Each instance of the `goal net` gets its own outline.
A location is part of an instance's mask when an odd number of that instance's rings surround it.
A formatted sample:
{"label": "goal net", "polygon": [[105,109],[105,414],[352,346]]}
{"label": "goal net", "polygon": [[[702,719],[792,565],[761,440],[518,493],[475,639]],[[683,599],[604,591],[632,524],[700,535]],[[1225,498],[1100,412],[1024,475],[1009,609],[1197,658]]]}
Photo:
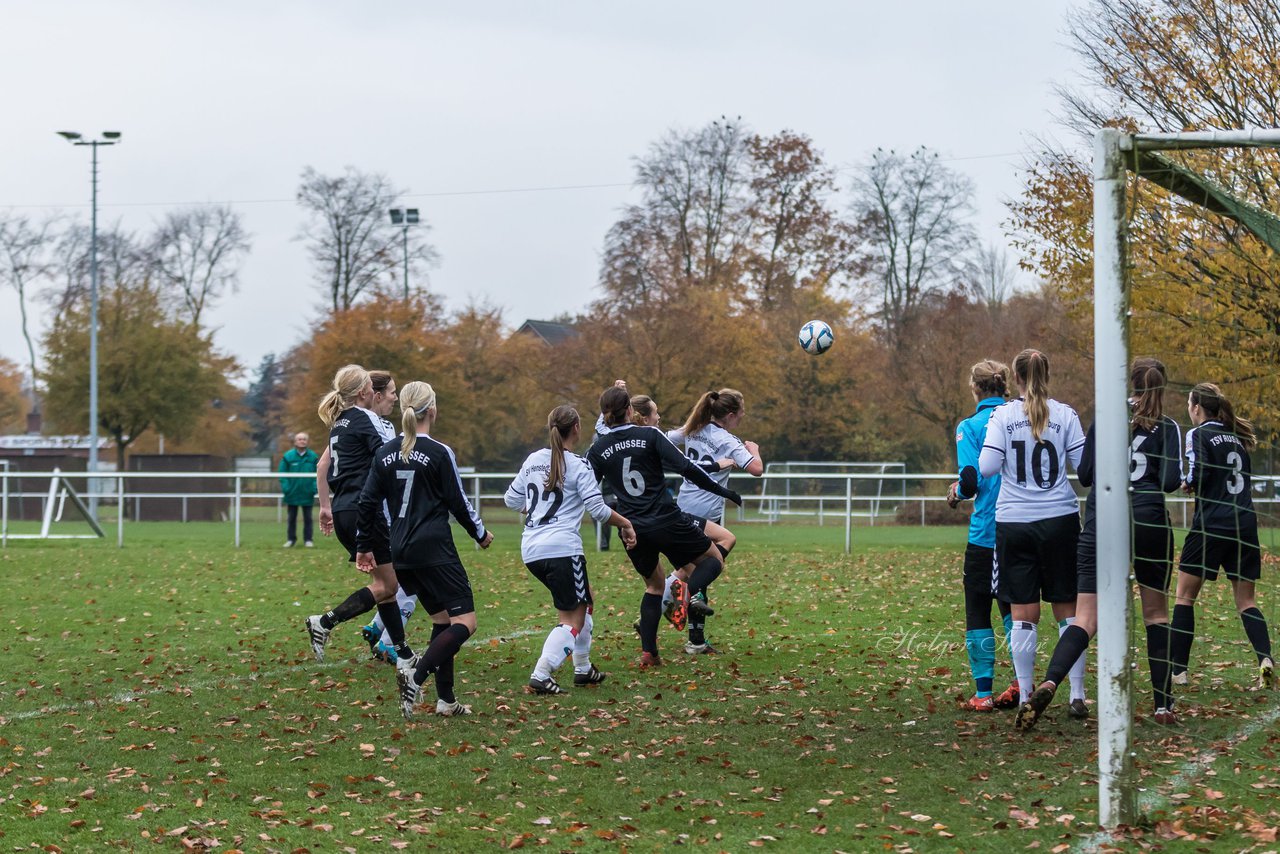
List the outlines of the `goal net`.
{"label": "goal net", "polygon": [[[1277,483],[1271,461],[1280,403],[1280,220],[1272,213],[1280,168],[1280,130],[1134,135],[1107,128],[1096,137],[1094,167],[1094,313],[1098,608],[1097,655],[1100,823],[1105,827],[1184,820],[1199,810],[1212,810],[1228,788],[1243,794],[1227,803],[1256,803],[1276,772],[1269,736],[1280,717],[1275,693],[1262,684],[1263,624],[1276,639],[1275,568]],[[1132,357],[1156,356],[1169,368],[1163,411],[1178,423],[1183,438],[1196,423],[1205,423],[1196,447],[1196,491],[1165,496],[1175,536],[1173,576],[1167,588],[1168,651],[1148,662],[1149,645],[1161,618],[1148,595],[1145,610],[1137,605],[1130,547],[1146,533],[1132,522],[1130,479],[1141,464],[1130,448],[1129,370]],[[1257,441],[1234,444],[1247,430],[1240,428],[1206,446],[1223,398],[1252,425]],[[1175,673],[1171,687],[1177,726],[1157,723],[1153,676],[1163,663]],[[1220,560],[1243,568],[1236,580],[1197,581]],[[1261,580],[1246,583],[1255,520],[1261,547]],[[1197,411],[1188,411],[1204,382],[1220,390]],[[1184,479],[1194,470],[1182,457]],[[1247,807],[1238,820],[1251,821]]]}

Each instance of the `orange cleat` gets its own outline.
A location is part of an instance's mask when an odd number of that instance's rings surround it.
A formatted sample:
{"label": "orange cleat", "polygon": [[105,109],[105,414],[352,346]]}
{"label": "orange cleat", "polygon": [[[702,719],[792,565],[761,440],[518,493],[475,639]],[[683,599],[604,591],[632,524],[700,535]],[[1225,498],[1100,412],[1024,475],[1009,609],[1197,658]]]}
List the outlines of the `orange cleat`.
{"label": "orange cleat", "polygon": [[662,663],[659,654],[645,651],[641,653],[638,665],[639,669],[649,669],[661,667]]}
{"label": "orange cleat", "polygon": [[665,616],[678,631],[684,631],[687,627],[689,608],[689,589],[687,584],[678,578],[673,578],[671,584],[672,601]]}
{"label": "orange cleat", "polygon": [[979,697],[975,695],[964,702],[961,706],[962,710],[976,712],[993,712],[995,708],[994,702],[994,698],[990,695],[983,697]]}
{"label": "orange cleat", "polygon": [[1016,679],[1005,691],[1000,694],[993,697],[993,707],[997,709],[1012,709],[1017,708],[1020,704],[1020,689]]}

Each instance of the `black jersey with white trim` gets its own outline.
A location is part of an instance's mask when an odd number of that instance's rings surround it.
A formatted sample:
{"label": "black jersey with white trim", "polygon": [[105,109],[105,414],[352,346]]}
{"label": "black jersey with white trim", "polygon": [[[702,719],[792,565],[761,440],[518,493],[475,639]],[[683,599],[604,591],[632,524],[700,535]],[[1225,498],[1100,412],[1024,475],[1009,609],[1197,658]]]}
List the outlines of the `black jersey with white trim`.
{"label": "black jersey with white trim", "polygon": [[[1182,479],[1182,445],[1179,427],[1171,418],[1162,415],[1152,427],[1132,425],[1129,450],[1130,496],[1132,515],[1136,521],[1160,524],[1166,520],[1164,494],[1177,491]],[[1095,425],[1090,426],[1077,471],[1081,485],[1090,488],[1085,507],[1085,521],[1096,517],[1096,491],[1094,487],[1095,457]]]}
{"label": "black jersey with white trim", "polygon": [[705,490],[725,498],[733,499],[736,494],[712,480],[703,470],[682,454],[663,433],[656,428],[626,424],[610,428],[596,438],[586,456],[596,475],[605,479],[612,487],[618,498],[618,510],[637,528],[657,528],[674,521],[681,513],[666,487],[664,471],[678,474]]}
{"label": "black jersey with white trim", "polygon": [[[357,552],[372,551],[389,540],[393,561],[398,567],[423,567],[459,562],[449,523],[450,513],[471,538],[479,542],[486,536],[484,524],[466,496],[453,452],[449,447],[424,434],[418,434],[408,463],[400,455],[403,437],[398,437],[380,448],[360,494]],[[391,519],[389,533],[385,519],[379,510],[385,500]]]}
{"label": "black jersey with white trim", "polygon": [[1208,421],[1189,430],[1186,439],[1188,466],[1187,480],[1196,495],[1195,510],[1191,526],[1192,531],[1226,531],[1234,534],[1251,528],[1256,529],[1256,516],[1251,497],[1251,462],[1249,452],[1239,437],[1229,431],[1218,421]]}
{"label": "black jersey with white trim", "polygon": [[331,507],[334,512],[354,509],[374,455],[382,445],[394,436],[394,430],[387,432],[388,423],[370,410],[359,407],[352,407],[339,414],[330,430],[329,439],[330,461],[327,477],[331,498]]}

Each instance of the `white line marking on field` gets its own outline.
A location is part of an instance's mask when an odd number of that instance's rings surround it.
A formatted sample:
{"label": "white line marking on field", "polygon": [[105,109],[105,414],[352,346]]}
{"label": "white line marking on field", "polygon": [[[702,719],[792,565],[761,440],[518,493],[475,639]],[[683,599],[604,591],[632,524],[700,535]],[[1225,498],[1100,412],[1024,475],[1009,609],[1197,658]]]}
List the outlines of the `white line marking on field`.
{"label": "white line marking on field", "polygon": [[[1227,739],[1228,748],[1223,750],[1209,750],[1184,763],[1168,781],[1167,788],[1169,792],[1181,792],[1199,780],[1217,760],[1229,754],[1232,749],[1248,740],[1280,719],[1280,707],[1274,707],[1243,726]],[[1140,813],[1148,813],[1157,808],[1168,805],[1170,798],[1153,786],[1138,797],[1137,806]],[[1073,846],[1073,852],[1095,852],[1101,845],[1115,842],[1111,834],[1103,830],[1083,838]]]}
{"label": "white line marking on field", "polygon": [[[150,696],[171,692],[178,689],[193,691],[205,690],[226,683],[232,676],[198,682],[193,684],[150,688],[145,690],[120,692],[109,697],[45,706],[39,709],[21,711],[10,714],[0,713],[0,727],[15,722],[61,713],[108,705],[127,703]],[[254,681],[277,678],[304,671],[326,670],[360,663],[362,662],[349,660],[317,662],[280,668],[274,670],[250,673],[245,677],[238,678]],[[501,642],[543,633],[544,629],[523,629],[473,641],[473,643],[487,645],[495,641]]]}

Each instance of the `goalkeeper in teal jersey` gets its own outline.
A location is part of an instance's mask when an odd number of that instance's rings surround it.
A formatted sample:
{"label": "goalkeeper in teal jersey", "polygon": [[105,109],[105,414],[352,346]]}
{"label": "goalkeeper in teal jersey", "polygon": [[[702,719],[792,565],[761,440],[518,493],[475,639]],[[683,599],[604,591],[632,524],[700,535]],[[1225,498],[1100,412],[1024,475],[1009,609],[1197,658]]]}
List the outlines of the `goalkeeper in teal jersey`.
{"label": "goalkeeper in teal jersey", "polygon": [[994,409],[1004,403],[1008,381],[1008,366],[992,360],[984,360],[971,367],[969,384],[976,403],[976,412],[958,425],[956,433],[958,478],[948,489],[948,504],[954,508],[962,500],[974,500],[963,570],[966,628],[965,643],[976,692],[962,707],[969,711],[984,712],[999,708],[1015,708],[1020,700],[1016,680],[1001,695],[993,696],[994,671],[996,643],[991,618],[992,601],[998,605],[1007,638],[1011,627],[1010,605],[995,596],[998,569],[995,559],[995,507],[1000,488],[1000,474],[985,478],[978,472],[978,458],[984,442],[988,421]]}

